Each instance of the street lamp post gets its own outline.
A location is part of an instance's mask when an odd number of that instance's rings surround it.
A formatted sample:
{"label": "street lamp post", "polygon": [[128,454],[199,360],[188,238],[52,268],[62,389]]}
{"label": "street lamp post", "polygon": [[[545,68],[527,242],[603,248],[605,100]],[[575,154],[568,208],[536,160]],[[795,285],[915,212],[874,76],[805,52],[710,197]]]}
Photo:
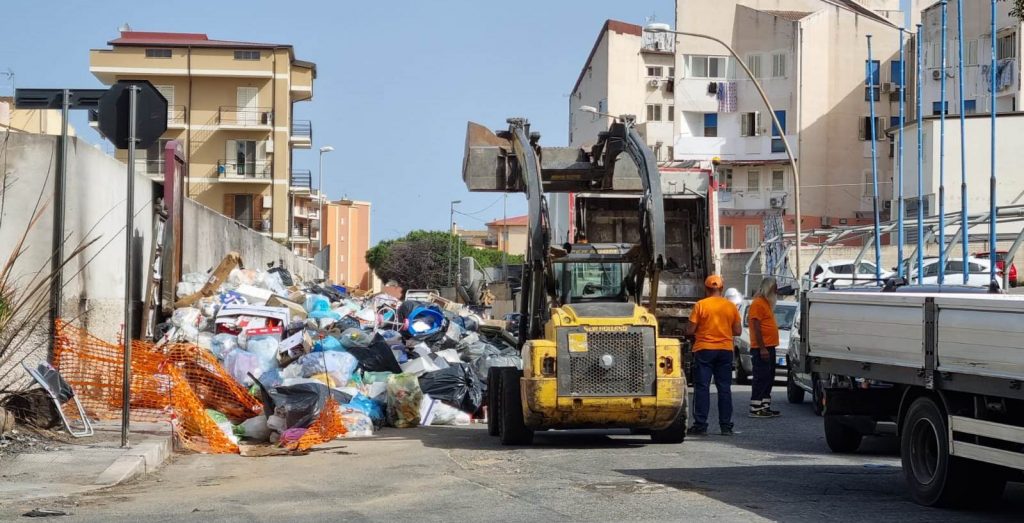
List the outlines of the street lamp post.
{"label": "street lamp post", "polygon": [[792,167],[794,182],[795,215],[795,249],[796,253],[794,271],[798,284],[802,281],[800,253],[802,240],[801,221],[802,216],[801,211],[799,167],[788,140],[774,110],[759,81],[754,76],[748,67],[731,46],[719,39],[711,36],[694,33],[673,30],[665,23],[652,23],[644,27],[645,31],[653,33],[667,33],[704,39],[713,41],[726,48],[750,79],[767,108],[775,128],[779,130],[779,134]]}
{"label": "street lamp post", "polygon": [[318,219],[320,224],[318,238],[318,255],[323,249],[323,239],[325,231],[325,221],[323,201],[324,201],[323,180],[323,168],[324,154],[335,150],[331,145],[320,147],[319,152],[318,197]]}
{"label": "street lamp post", "polygon": [[455,200],[450,202],[449,234],[450,234],[448,254],[448,266],[447,285],[450,287],[452,283],[452,259],[453,243],[455,239],[454,212],[454,206],[461,203],[461,200]]}

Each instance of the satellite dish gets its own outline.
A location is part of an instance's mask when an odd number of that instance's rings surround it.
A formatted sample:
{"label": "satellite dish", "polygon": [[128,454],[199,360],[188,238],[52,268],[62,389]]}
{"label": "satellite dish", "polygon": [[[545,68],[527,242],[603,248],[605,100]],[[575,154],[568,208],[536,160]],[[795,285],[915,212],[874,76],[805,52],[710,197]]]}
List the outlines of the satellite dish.
{"label": "satellite dish", "polygon": [[125,22],[118,28],[119,32],[128,32],[132,31],[132,29],[130,25],[126,22]]}

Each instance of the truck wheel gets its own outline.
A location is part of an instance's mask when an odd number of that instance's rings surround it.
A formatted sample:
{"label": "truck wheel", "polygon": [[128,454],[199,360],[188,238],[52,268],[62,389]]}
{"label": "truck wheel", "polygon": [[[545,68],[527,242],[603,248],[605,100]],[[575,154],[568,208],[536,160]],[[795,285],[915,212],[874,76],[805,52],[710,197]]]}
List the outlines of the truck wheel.
{"label": "truck wheel", "polygon": [[499,436],[499,425],[498,418],[500,410],[499,406],[501,381],[500,378],[500,367],[490,367],[488,370],[488,395],[487,422],[488,434],[491,436]]}
{"label": "truck wheel", "polygon": [[740,354],[737,349],[735,354],[736,372],[736,383],[742,385],[749,385],[751,382],[750,374],[743,368],[742,361]]}
{"label": "truck wheel", "polygon": [[790,404],[803,404],[805,396],[805,391],[796,384],[791,367],[787,373],[787,399]]}
{"label": "truck wheel", "polygon": [[816,374],[812,374],[812,395],[813,411],[815,415],[822,416],[824,412],[825,402],[824,383],[820,377]]}
{"label": "truck wheel", "polygon": [[862,440],[863,436],[859,431],[842,423],[837,416],[829,415],[824,415],[824,428],[826,441],[830,449],[835,453],[853,453],[858,449]]}
{"label": "truck wheel", "polygon": [[662,444],[676,444],[681,443],[685,440],[686,432],[686,425],[687,419],[685,406],[680,412],[675,421],[669,426],[664,429],[660,430],[651,431],[650,436],[653,443]]}
{"label": "truck wheel", "polygon": [[949,452],[947,417],[938,404],[929,397],[920,397],[911,404],[900,431],[902,467],[912,497],[916,503],[927,506],[946,506],[967,504],[982,504],[999,499],[1002,495],[1007,478],[1003,470],[996,467],[951,456]]}
{"label": "truck wheel", "polygon": [[526,426],[523,417],[520,380],[523,372],[513,367],[502,367],[500,371],[500,385],[501,389],[499,403],[500,442],[504,445],[532,445],[534,431]]}

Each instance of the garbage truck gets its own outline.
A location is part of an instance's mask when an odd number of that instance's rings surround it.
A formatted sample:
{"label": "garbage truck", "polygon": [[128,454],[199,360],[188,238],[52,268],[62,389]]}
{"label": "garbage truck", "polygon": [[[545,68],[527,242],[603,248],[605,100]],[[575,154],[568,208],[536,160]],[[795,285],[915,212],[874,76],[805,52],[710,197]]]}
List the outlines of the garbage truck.
{"label": "garbage truck", "polygon": [[[520,297],[519,346],[523,362],[522,369],[495,367],[488,372],[489,433],[506,445],[529,445],[538,430],[590,428],[626,428],[648,433],[655,443],[680,443],[686,436],[686,389],[679,340],[661,337],[656,316],[659,278],[666,265],[665,223],[659,171],[653,155],[634,128],[633,118],[626,116],[615,120],[589,150],[567,147],[541,147],[525,118],[508,119],[508,129],[496,133],[472,121],[468,126],[462,177],[469,191],[523,192],[528,202],[528,237]],[[643,188],[630,199],[638,233],[628,238],[610,238],[610,242],[567,242],[555,246],[546,194],[565,192],[615,193],[615,178],[638,177]]]}

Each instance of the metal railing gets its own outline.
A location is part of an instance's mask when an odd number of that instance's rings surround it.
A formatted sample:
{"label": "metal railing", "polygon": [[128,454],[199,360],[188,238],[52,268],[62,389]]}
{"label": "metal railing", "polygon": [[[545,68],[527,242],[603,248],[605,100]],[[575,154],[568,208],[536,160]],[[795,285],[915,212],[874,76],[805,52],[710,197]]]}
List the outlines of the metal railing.
{"label": "metal railing", "polygon": [[187,121],[187,115],[186,106],[182,105],[174,105],[168,107],[168,116],[167,125],[185,125]]}
{"label": "metal railing", "polygon": [[290,186],[293,188],[311,189],[312,181],[311,171],[307,169],[291,169]]}
{"label": "metal railing", "polygon": [[254,161],[222,160],[218,162],[218,176],[223,179],[268,179],[272,178],[272,163],[266,160]]}
{"label": "metal railing", "polygon": [[271,233],[271,218],[256,218],[246,219],[234,218],[235,221],[245,226],[258,232]]}
{"label": "metal railing", "polygon": [[165,172],[165,161],[162,159],[148,159],[143,158],[135,160],[136,171],[148,175],[163,175]]}
{"label": "metal railing", "polygon": [[273,125],[273,113],[271,108],[261,107],[246,107],[220,106],[218,112],[218,123],[221,125],[226,125],[242,127],[267,127]]}
{"label": "metal railing", "polygon": [[299,139],[312,142],[312,136],[313,134],[311,121],[307,120],[293,120],[291,127],[291,137],[295,139]]}

